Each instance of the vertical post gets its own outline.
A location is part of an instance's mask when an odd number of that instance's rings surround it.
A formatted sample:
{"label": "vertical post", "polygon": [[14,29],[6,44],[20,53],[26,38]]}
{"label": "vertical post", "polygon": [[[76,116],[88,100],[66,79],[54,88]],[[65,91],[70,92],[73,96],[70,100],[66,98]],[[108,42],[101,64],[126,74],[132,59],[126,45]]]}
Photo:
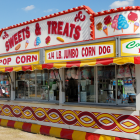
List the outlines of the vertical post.
{"label": "vertical post", "polygon": [[137,91],[136,96],[136,110],[138,111],[139,110],[140,112],[140,74],[139,73],[140,69],[140,65],[135,65],[135,70],[136,84],[136,93]]}
{"label": "vertical post", "polygon": [[11,77],[11,81],[12,79],[11,84],[11,100],[15,100],[15,72],[13,71],[10,73]]}
{"label": "vertical post", "polygon": [[[64,103],[65,101],[65,93],[66,92],[62,91],[62,86],[63,86],[64,89],[65,85],[65,73],[64,68],[60,68],[59,71],[60,76],[61,80],[59,86],[59,103],[60,105]],[[62,81],[62,82],[61,83],[61,81]],[[64,85],[62,85],[62,84],[63,84]]]}
{"label": "vertical post", "polygon": [[95,89],[96,99],[96,103],[98,103],[98,93],[99,95],[98,90],[98,77],[97,66],[93,67],[95,68]]}

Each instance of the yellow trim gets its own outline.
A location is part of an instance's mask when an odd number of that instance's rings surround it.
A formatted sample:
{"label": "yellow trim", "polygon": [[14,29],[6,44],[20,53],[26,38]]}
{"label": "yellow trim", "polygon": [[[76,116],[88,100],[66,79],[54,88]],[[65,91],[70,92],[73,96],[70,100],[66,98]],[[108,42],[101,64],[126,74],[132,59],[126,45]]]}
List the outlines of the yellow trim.
{"label": "yellow trim", "polygon": [[120,58],[115,58],[113,59],[113,63],[120,65],[122,65],[128,63],[134,63],[134,57],[118,57]]}
{"label": "yellow trim", "polygon": [[121,56],[139,56],[140,54],[126,53],[124,53],[122,49],[124,48],[122,46],[123,44],[128,42],[129,43],[131,41],[140,40],[140,38],[133,38],[131,39],[122,39],[121,42]]}
{"label": "yellow trim", "polygon": [[85,140],[86,134],[86,132],[78,131],[74,131],[72,135],[72,140]]}
{"label": "yellow trim", "polygon": [[22,130],[23,122],[15,122],[14,127],[14,128]]}
{"label": "yellow trim", "polygon": [[58,138],[62,137],[60,135],[62,128],[51,127],[49,134],[54,137],[60,137]]}
{"label": "yellow trim", "polygon": [[5,68],[0,68],[0,72],[5,72]]}
{"label": "yellow trim", "polygon": [[74,47],[86,46],[91,45],[89,46],[94,45],[113,45],[113,53],[106,55],[96,57],[88,58],[80,59],[76,59],[75,61],[84,60],[93,59],[106,58],[115,57],[116,56],[115,49],[116,51],[115,47],[116,49],[116,45],[115,41],[109,41],[107,42],[103,42],[90,44],[75,46],[73,46],[64,48],[60,48],[48,50],[45,51],[45,63],[49,63],[62,62],[72,61],[74,60],[48,60],[47,57],[47,53],[51,53],[50,52],[64,49],[68,49]]}
{"label": "yellow trim", "polygon": [[40,133],[40,129],[41,125],[36,124],[32,124],[31,128],[31,132],[34,133],[38,133],[39,134]]}
{"label": "yellow trim", "polygon": [[99,140],[115,140],[115,137],[112,136],[100,135]]}
{"label": "yellow trim", "polygon": [[26,55],[31,54],[31,55],[35,54],[33,55],[38,55],[38,61],[30,63],[18,65],[8,65],[9,66],[4,65],[0,65],[1,68],[6,67],[14,67],[15,66],[15,67],[29,65],[34,65],[32,64],[36,65],[34,64],[39,64],[40,56],[39,51],[35,52],[33,52],[20,54],[12,55],[1,57],[0,58],[1,59],[13,56]]}
{"label": "yellow trim", "polygon": [[8,120],[2,119],[1,120],[1,126],[7,126]]}

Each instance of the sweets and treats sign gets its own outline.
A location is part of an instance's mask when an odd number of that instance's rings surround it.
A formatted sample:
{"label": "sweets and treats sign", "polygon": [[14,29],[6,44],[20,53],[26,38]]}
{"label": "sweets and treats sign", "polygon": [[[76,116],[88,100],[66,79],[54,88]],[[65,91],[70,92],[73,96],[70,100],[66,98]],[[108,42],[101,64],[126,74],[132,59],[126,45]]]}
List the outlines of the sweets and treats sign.
{"label": "sweets and treats sign", "polygon": [[106,37],[119,35],[124,34],[129,34],[140,33],[140,27],[139,29],[140,23],[140,11],[126,11],[124,12],[120,12],[106,15],[100,16],[95,17],[94,20],[95,34],[95,38],[102,38]]}
{"label": "sweets and treats sign", "polygon": [[121,56],[136,56],[140,55],[140,38],[134,38],[132,39],[122,39],[121,42]]}
{"label": "sweets and treats sign", "polygon": [[78,46],[69,47],[65,48],[48,50],[45,51],[45,63],[60,62],[65,61],[82,60],[91,59],[102,58],[115,57],[115,41],[108,41],[110,42],[106,42],[90,44]]}
{"label": "sweets and treats sign", "polygon": [[91,34],[90,36],[91,31],[90,26],[90,16],[85,10],[81,9],[81,10],[73,12],[68,12],[65,14],[42,20],[41,19],[35,22],[7,30],[4,30],[1,35],[0,39],[1,49],[0,54],[1,54],[18,51],[33,49],[54,45],[62,44],[91,39]]}

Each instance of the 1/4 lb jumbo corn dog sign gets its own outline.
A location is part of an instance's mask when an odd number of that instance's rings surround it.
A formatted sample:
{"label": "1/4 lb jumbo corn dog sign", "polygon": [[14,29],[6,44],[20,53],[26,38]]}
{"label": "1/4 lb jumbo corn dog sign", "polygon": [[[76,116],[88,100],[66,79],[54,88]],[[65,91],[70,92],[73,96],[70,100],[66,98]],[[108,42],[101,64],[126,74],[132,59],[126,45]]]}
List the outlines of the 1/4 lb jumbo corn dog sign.
{"label": "1/4 lb jumbo corn dog sign", "polygon": [[77,60],[88,59],[92,59],[100,57],[101,58],[114,57],[115,55],[114,51],[115,49],[115,41],[109,41],[111,42],[98,43],[87,45],[71,47],[62,49],[46,50],[46,52],[45,59],[46,63],[56,61],[54,62],[65,61]]}
{"label": "1/4 lb jumbo corn dog sign", "polygon": [[34,52],[30,53],[27,53],[23,54],[15,55],[4,57],[0,57],[0,67],[12,66],[27,65],[35,64],[39,64],[39,52]]}
{"label": "1/4 lb jumbo corn dog sign", "polygon": [[34,49],[38,48],[43,47],[60,44],[68,43],[91,39],[90,19],[90,15],[84,10],[78,10],[74,12],[68,12],[65,14],[43,20],[39,20],[35,22],[18,27],[6,30],[2,32],[0,39],[1,49],[0,54],[25,50]]}

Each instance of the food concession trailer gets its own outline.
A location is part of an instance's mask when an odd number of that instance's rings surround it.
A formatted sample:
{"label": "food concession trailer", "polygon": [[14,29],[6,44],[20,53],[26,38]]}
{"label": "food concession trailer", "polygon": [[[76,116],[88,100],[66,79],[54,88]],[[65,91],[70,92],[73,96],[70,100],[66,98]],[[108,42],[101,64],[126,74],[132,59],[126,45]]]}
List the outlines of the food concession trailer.
{"label": "food concession trailer", "polygon": [[0,125],[16,128],[35,133],[39,133],[67,139],[79,140],[108,139],[122,140],[135,139],[140,139],[139,133],[140,127],[140,88],[139,84],[140,78],[140,30],[139,26],[140,22],[140,6],[126,7],[122,7],[95,13],[88,7],[83,5],[78,7],[21,23],[8,27],[4,28],[0,30],[0,46],[1,44],[0,56]]}

